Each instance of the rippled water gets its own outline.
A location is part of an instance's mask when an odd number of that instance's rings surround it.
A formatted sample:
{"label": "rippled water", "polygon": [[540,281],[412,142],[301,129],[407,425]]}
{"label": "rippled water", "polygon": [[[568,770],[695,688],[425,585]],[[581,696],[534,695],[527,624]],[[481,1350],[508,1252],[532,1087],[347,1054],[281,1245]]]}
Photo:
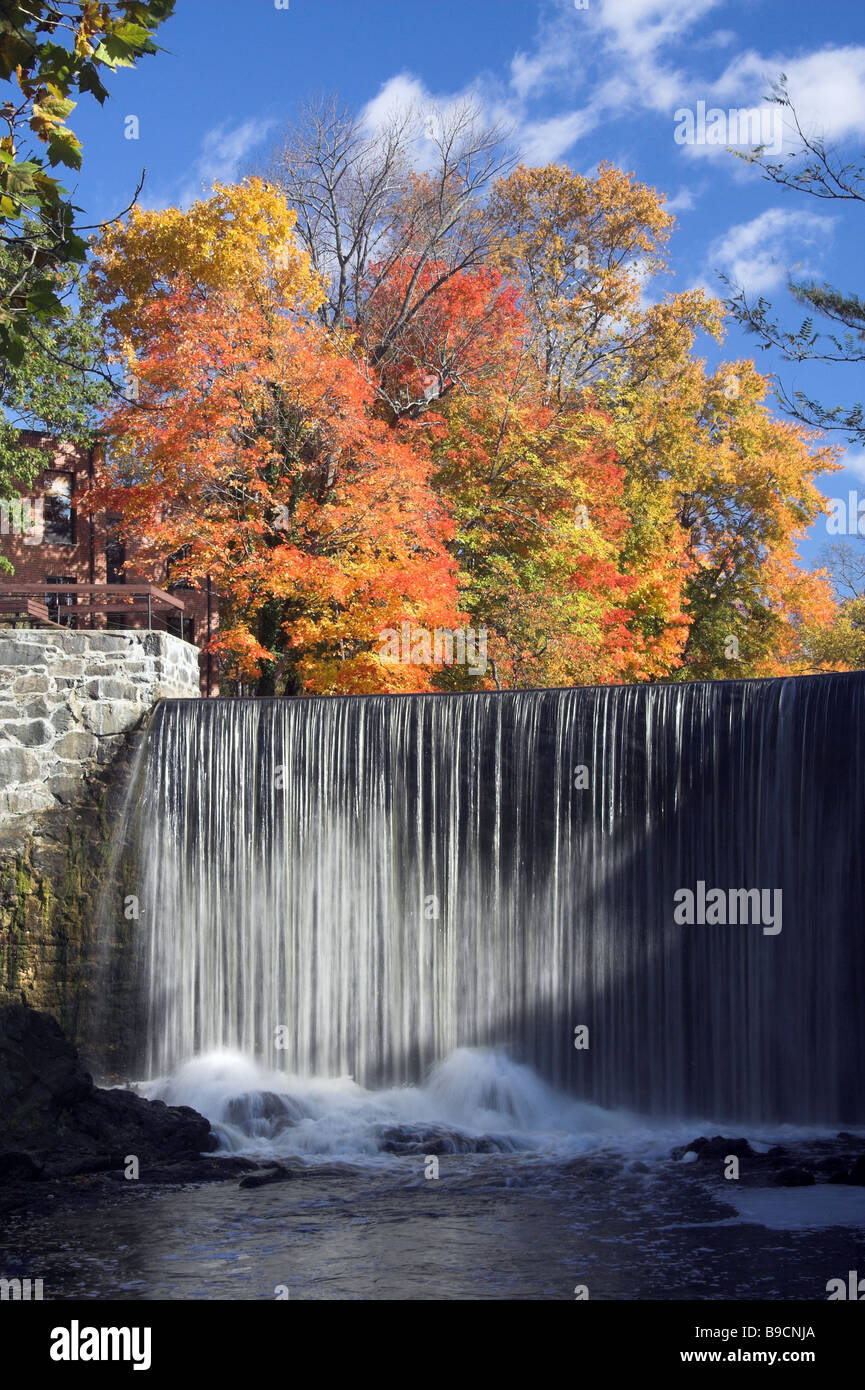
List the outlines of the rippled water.
{"label": "rippled water", "polygon": [[745,1192],[760,1213],[739,1215],[717,1183],[657,1166],[645,1174],[628,1169],[611,1151],[577,1172],[522,1156],[442,1157],[438,1181],[424,1179],[419,1161],[396,1157],[383,1169],[306,1176],[277,1186],[245,1191],[232,1183],[173,1190],[143,1188],[101,1201],[93,1212],[76,1211],[12,1222],[0,1244],[7,1272],[21,1259],[27,1271],[45,1279],[45,1298],[273,1300],[283,1285],[291,1299],[512,1299],[571,1300],[584,1284],[591,1299],[826,1299],[826,1280],[861,1266],[865,1240],[865,1195],[859,1190],[820,1189],[837,1204],[821,1216],[810,1192],[811,1226],[785,1230],[784,1212],[798,1224],[804,1198],[801,1192]]}
{"label": "rippled water", "polygon": [[[662,1125],[576,1103],[500,1052],[464,1049],[435,1068],[424,1086],[368,1092],[350,1080],[296,1081],[232,1053],[194,1059],[170,1078],[145,1088],[173,1103],[192,1103],[212,1119],[225,1155],[242,1152],[287,1163],[294,1176],[276,1185],[244,1190],[236,1182],[166,1189],[124,1184],[120,1192],[81,1178],[79,1199],[92,1187],[93,1203],[34,1217],[12,1219],[0,1244],[4,1271],[44,1278],[46,1299],[268,1299],[570,1300],[583,1285],[592,1299],[826,1299],[826,1282],[864,1264],[865,1189],[822,1186],[792,1190],[742,1187],[669,1156],[672,1146],[718,1129],[710,1124]],[[743,1131],[758,1149],[778,1140],[806,1149],[822,1132],[782,1128]],[[495,1143],[491,1153],[436,1153],[438,1177],[429,1176],[430,1135],[452,1142]],[[381,1152],[382,1135],[396,1132],[419,1143],[411,1155]]]}

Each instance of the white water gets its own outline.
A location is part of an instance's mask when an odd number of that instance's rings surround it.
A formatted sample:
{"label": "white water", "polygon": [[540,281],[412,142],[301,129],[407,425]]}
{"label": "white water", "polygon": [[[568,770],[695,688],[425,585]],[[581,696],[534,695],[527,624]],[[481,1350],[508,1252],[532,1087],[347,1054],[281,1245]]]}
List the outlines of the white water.
{"label": "white water", "polygon": [[[471,1151],[473,1141],[492,1138],[497,1152],[513,1152],[557,1162],[599,1151],[614,1152],[630,1159],[669,1159],[670,1149],[699,1135],[719,1133],[716,1120],[652,1121],[625,1111],[610,1110],[575,1100],[555,1089],[499,1049],[459,1049],[432,1068],[423,1084],[367,1090],[348,1076],[328,1079],[292,1076],[266,1068],[240,1053],[221,1051],[190,1059],[171,1076],[139,1085],[140,1092],[171,1105],[189,1105],[210,1120],[224,1153],[240,1153],[263,1159],[338,1159],[360,1164],[391,1159],[380,1150],[380,1133],[395,1126],[418,1138],[418,1153],[425,1150],[420,1136],[436,1131],[466,1141],[464,1151]],[[736,1134],[749,1139],[758,1150],[774,1143],[794,1143],[832,1133],[822,1127],[741,1126]]]}
{"label": "white water", "polygon": [[[723,1124],[857,1124],[865,1120],[865,930],[865,817],[860,774],[865,756],[865,677],[855,674],[789,680],[450,696],[165,702],[157,711],[149,734],[136,832],[141,852],[134,885],[141,904],[144,1074],[194,1088],[241,1088],[206,1058],[215,1051],[262,1059],[271,1077],[247,1082],[309,1107],[291,1140],[326,1150],[328,1133],[363,1150],[370,1126],[381,1119],[469,1125],[487,1132],[581,1135],[624,1109],[693,1127],[707,1113]],[[678,925],[673,918],[674,892],[699,882],[783,891],[783,932],[768,937],[758,925]],[[491,1049],[505,1048],[525,1068],[509,1071]],[[590,1047],[574,1049],[576,1026],[589,1028]]]}
{"label": "white water", "polygon": [[273,1157],[326,1155],[358,1159],[380,1154],[377,1136],[382,1127],[439,1127],[470,1139],[493,1135],[503,1150],[579,1151],[586,1146],[595,1146],[604,1136],[623,1135],[633,1127],[633,1118],[573,1100],[553,1090],[527,1067],[492,1049],[459,1049],[433,1068],[424,1084],[368,1090],[347,1076],[329,1079],[292,1076],[267,1069],[236,1052],[216,1052],[190,1060],[171,1076],[142,1086],[143,1093],[171,1104],[190,1105],[210,1120],[224,1150]]}

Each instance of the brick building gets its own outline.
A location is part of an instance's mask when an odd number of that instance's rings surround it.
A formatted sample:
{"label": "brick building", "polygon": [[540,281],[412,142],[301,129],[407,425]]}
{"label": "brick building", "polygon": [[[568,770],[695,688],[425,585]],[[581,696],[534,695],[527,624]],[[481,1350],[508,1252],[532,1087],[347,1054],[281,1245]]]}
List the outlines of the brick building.
{"label": "brick building", "polygon": [[[109,513],[95,513],[87,508],[86,492],[94,473],[95,451],[29,432],[22,432],[23,444],[44,450],[47,464],[25,497],[10,503],[0,503],[0,553],[13,564],[14,574],[0,572],[0,584],[61,586],[68,585],[132,585],[149,581],[184,602],[183,612],[157,609],[151,618],[152,626],[170,631],[203,649],[219,621],[214,592],[172,583],[169,564],[160,575],[143,576],[135,567],[135,544],[121,541],[119,530],[120,518]],[[58,592],[56,599],[44,596],[51,620],[72,627],[109,626],[139,628],[147,625],[147,614],[83,611],[83,600],[76,595]],[[217,660],[201,651],[202,695],[218,693]]]}

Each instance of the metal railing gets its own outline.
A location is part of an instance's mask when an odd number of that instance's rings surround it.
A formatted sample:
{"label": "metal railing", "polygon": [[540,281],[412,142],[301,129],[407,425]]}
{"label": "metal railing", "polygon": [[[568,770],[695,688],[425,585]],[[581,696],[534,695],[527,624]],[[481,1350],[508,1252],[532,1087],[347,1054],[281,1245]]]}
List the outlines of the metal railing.
{"label": "metal railing", "polygon": [[146,628],[153,631],[155,622],[161,623],[161,630],[171,631],[170,620],[176,619],[177,633],[182,639],[185,605],[182,601],[154,585],[144,584],[31,584],[0,583],[0,623],[11,620],[35,622],[40,625],[84,627],[88,617],[91,630],[101,625],[96,622],[98,617],[113,618],[134,614],[146,614]]}

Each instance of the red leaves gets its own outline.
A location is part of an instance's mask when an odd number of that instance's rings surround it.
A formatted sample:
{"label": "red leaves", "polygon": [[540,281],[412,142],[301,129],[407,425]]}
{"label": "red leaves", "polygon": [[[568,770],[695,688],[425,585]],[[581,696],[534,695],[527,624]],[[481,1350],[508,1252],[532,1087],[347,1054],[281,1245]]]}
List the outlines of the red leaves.
{"label": "red leaves", "polygon": [[[174,566],[173,575],[199,585],[209,574],[222,598],[219,646],[237,675],[249,680],[269,662],[280,664],[296,687],[331,691],[390,687],[392,674],[378,662],[378,632],[408,616],[433,624],[457,619],[454,565],[445,547],[453,526],[429,482],[430,464],[373,416],[373,390],[353,363],[336,354],[323,329],[269,313],[245,299],[224,293],[202,300],[179,280],[168,295],[146,311],[144,346],[136,363],[140,400],[119,405],[107,422],[110,460],[99,484],[99,504],[121,509],[131,529],[144,538],[140,560],[154,571],[182,547],[185,557]],[[428,687],[431,672],[411,672]]]}

